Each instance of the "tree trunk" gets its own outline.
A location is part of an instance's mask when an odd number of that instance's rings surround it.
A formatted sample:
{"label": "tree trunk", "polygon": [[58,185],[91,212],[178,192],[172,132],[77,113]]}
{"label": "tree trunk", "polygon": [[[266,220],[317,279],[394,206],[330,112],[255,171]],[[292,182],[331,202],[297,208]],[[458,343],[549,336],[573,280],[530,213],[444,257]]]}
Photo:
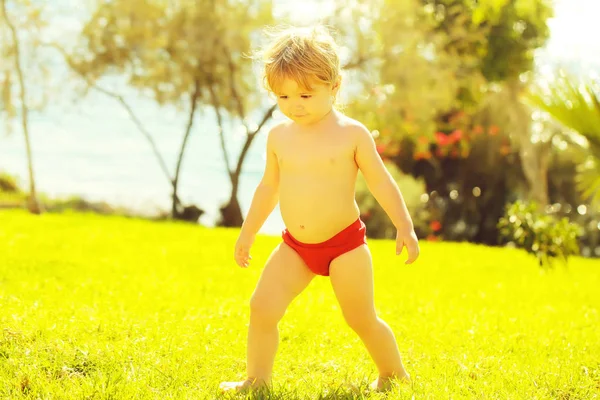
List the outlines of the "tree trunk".
{"label": "tree trunk", "polygon": [[238,179],[236,178],[232,184],[232,190],[230,198],[227,204],[220,208],[221,218],[218,224],[219,226],[230,227],[240,227],[244,221],[240,205],[238,199],[237,195],[238,189]]}
{"label": "tree trunk", "polygon": [[519,139],[520,148],[519,150],[524,173],[529,185],[529,198],[537,203],[539,207],[543,209],[548,203],[548,164],[551,146],[551,142],[547,143],[542,142],[536,143],[532,143],[531,132],[531,111],[522,102],[520,98],[521,84],[517,77],[511,81],[507,82],[507,86],[513,109],[511,113],[511,124]]}
{"label": "tree trunk", "polygon": [[276,108],[276,104],[272,105],[265,114],[255,130],[251,131],[246,123],[246,114],[242,98],[237,90],[236,79],[236,66],[230,57],[228,64],[230,89],[232,98],[236,101],[237,115],[244,125],[246,132],[246,140],[239,156],[235,170],[231,170],[228,153],[225,144],[222,115],[220,111],[221,103],[214,87],[212,83],[209,86],[209,90],[213,107],[216,113],[219,128],[220,140],[227,172],[230,178],[231,184],[231,190],[229,202],[221,208],[221,219],[217,225],[230,227],[241,226],[244,221],[237,196],[238,193],[239,181],[244,160],[253,141],[266,122],[271,119]]}
{"label": "tree trunk", "polygon": [[25,87],[23,72],[20,61],[20,52],[19,41],[16,29],[12,23],[7,13],[6,8],[5,0],[0,0],[3,14],[7,25],[10,29],[14,46],[15,56],[15,66],[18,77],[20,91],[21,109],[21,122],[25,141],[28,166],[29,184],[29,195],[27,201],[27,207],[30,212],[36,214],[40,214],[42,210],[37,198],[35,178],[34,174],[33,163],[28,124],[28,114],[26,86]]}
{"label": "tree trunk", "polygon": [[171,214],[173,219],[182,219],[184,211],[181,207],[177,192],[178,190],[179,176],[185,150],[190,135],[197,106],[197,102],[200,94],[200,82],[196,79],[194,90],[190,98],[190,112],[185,134],[182,143],[178,158],[175,174],[172,183],[173,190],[172,199],[172,205]]}
{"label": "tree trunk", "polygon": [[535,144],[526,139],[521,139],[520,154],[522,162],[524,173],[529,185],[529,195],[530,199],[536,202],[542,208],[548,204],[548,186],[547,181],[548,167],[550,152],[550,147],[548,143]]}
{"label": "tree trunk", "polygon": [[[239,181],[243,165],[248,152],[253,141],[264,125],[272,116],[277,106],[273,104],[265,114],[261,122],[255,131],[248,133],[234,172],[229,171],[229,174],[232,186],[229,202],[225,206],[221,208],[221,220],[219,223],[220,226],[235,227],[241,226],[244,220],[238,198]],[[222,147],[224,152],[227,153],[224,144]]]}

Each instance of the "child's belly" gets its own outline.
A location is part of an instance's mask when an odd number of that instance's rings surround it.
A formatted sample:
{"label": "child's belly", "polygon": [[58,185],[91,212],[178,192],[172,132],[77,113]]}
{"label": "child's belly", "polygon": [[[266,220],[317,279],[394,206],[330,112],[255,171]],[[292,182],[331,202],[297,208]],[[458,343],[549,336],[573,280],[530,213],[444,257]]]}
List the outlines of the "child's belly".
{"label": "child's belly", "polygon": [[279,200],[281,213],[286,227],[292,236],[297,240],[304,243],[318,243],[328,240],[358,219],[360,213],[355,201],[354,180],[345,181],[313,178],[311,179],[298,179],[288,180],[282,179],[280,183]]}

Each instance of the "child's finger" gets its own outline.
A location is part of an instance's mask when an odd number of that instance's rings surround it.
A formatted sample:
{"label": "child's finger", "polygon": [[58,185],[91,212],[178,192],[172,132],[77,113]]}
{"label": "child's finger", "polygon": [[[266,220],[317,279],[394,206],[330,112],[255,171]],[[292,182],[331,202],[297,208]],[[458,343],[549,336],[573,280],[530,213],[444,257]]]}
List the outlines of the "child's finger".
{"label": "child's finger", "polygon": [[405,264],[410,264],[412,263],[418,258],[419,254],[419,248],[417,244],[413,244],[408,246],[407,245],[408,254],[408,258]]}
{"label": "child's finger", "polygon": [[396,249],[396,255],[400,255],[402,252],[404,247],[404,243],[402,242],[401,244],[397,244]]}
{"label": "child's finger", "polygon": [[241,267],[247,267],[247,258],[240,254],[236,254],[235,259],[236,263]]}
{"label": "child's finger", "polygon": [[236,262],[239,266],[244,268],[249,266],[250,262],[252,258],[249,253],[249,249],[248,249],[241,246],[235,249],[234,257]]}

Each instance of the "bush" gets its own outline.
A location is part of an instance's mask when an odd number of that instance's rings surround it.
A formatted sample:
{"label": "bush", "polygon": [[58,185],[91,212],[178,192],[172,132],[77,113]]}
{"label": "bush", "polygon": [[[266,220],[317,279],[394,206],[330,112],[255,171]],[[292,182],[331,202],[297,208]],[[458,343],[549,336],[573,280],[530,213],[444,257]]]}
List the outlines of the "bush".
{"label": "bush", "polygon": [[2,172],[0,172],[0,192],[15,193],[21,192],[18,186],[16,178],[6,173]]}
{"label": "bush", "polygon": [[20,208],[26,206],[26,194],[19,188],[17,179],[9,174],[0,171],[0,209],[17,207]]}
{"label": "bush", "polygon": [[505,216],[501,218],[498,224],[501,242],[515,244],[518,248],[522,248],[536,257],[541,267],[552,267],[553,259],[560,258],[566,263],[569,256],[579,254],[578,238],[581,234],[581,227],[565,218],[557,218],[539,211],[538,205],[534,202],[525,203],[519,200],[507,207]]}

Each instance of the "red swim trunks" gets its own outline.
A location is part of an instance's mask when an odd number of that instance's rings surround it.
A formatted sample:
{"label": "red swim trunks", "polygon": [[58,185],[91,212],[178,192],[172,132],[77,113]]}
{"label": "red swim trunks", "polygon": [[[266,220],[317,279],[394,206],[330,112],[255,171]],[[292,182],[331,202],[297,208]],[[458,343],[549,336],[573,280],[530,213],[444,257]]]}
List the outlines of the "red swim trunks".
{"label": "red swim trunks", "polygon": [[349,226],[328,240],[320,243],[308,244],[302,243],[293,238],[286,228],[283,232],[282,237],[284,242],[297,252],[307,265],[311,271],[318,275],[329,276],[329,268],[330,264],[335,258],[360,246],[366,243],[366,225],[359,219]]}

